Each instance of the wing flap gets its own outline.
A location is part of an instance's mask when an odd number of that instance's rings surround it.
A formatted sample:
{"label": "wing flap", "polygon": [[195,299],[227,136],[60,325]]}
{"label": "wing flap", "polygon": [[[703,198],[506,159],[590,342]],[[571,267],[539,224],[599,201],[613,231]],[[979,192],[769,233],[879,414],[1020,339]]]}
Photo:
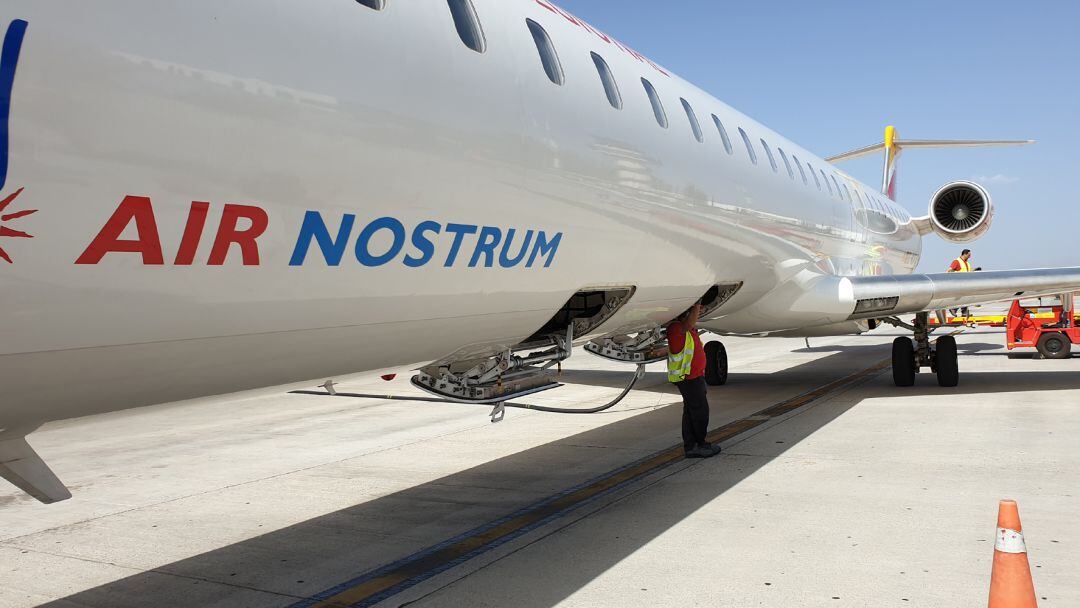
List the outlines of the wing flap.
{"label": "wing flap", "polygon": [[849,278],[856,304],[850,320],[877,318],[886,316],[1005,301],[1023,297],[1038,297],[1080,291],[1080,267],[1067,268],[928,274]]}

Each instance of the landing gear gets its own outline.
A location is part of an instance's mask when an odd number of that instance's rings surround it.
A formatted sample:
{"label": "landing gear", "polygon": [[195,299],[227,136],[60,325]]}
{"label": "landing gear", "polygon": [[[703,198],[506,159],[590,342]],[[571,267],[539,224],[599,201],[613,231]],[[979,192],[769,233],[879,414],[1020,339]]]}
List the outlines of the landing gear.
{"label": "landing gear", "polygon": [[913,330],[914,340],[904,337],[897,338],[893,343],[892,356],[893,379],[897,387],[908,387],[914,385],[916,375],[921,368],[929,368],[936,374],[939,385],[943,387],[957,387],[959,382],[958,356],[956,342],[954,336],[943,336],[934,343],[930,341],[929,313],[923,312],[917,314],[914,325],[908,325],[895,318],[887,321],[895,326]]}
{"label": "landing gear", "polygon": [[726,384],[728,379],[728,359],[725,347],[722,342],[716,341],[709,341],[704,347],[706,358],[705,379],[707,384],[711,386],[721,386]]}
{"label": "landing gear", "polygon": [[892,365],[893,377],[895,385],[899,387],[909,387],[914,385],[917,369],[915,355],[915,349],[913,341],[906,337],[899,337],[894,340],[892,352]]}
{"label": "landing gear", "polygon": [[944,387],[956,387],[959,382],[958,357],[956,342],[954,336],[943,336],[936,341],[936,347],[934,351],[934,369],[936,373],[939,386]]}

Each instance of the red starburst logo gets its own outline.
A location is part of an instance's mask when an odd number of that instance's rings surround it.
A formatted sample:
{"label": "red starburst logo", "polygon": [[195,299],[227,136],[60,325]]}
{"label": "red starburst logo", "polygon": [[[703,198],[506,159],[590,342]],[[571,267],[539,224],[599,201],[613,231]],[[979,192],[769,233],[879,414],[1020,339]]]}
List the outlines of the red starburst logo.
{"label": "red starburst logo", "polygon": [[[33,238],[33,236],[25,232],[9,228],[3,224],[37,213],[37,209],[25,210],[4,214],[5,209],[23,192],[24,188],[19,188],[17,191],[0,201],[0,237],[27,238]],[[12,259],[2,247],[0,247],[0,258],[10,264],[12,263]]]}

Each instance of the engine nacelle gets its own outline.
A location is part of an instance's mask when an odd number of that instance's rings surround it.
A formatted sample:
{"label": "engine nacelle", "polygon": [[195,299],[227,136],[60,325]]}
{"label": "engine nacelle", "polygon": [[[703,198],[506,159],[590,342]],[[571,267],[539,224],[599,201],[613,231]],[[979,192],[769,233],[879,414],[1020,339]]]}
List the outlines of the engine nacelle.
{"label": "engine nacelle", "polygon": [[990,228],[994,213],[994,209],[991,198],[987,190],[978,184],[966,181],[956,181],[945,185],[934,194],[930,201],[928,218],[933,231],[942,238],[951,242],[960,243],[970,242],[983,236]]}

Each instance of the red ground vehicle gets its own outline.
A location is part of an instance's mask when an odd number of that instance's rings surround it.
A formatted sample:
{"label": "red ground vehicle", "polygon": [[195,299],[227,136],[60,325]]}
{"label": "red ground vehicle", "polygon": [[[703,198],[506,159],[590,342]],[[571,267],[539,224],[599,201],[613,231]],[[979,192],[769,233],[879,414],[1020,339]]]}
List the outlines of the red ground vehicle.
{"label": "red ground vehicle", "polygon": [[1054,315],[1053,319],[1035,318],[1036,312],[1033,308],[1022,306],[1020,300],[1014,301],[1006,319],[1006,328],[1007,346],[1009,350],[1016,348],[1036,348],[1041,355],[1048,359],[1063,359],[1071,357],[1071,344],[1080,344],[1080,330],[1077,326],[1079,321],[1075,315],[1075,298],[1071,294],[1062,297],[1060,305],[1038,308],[1043,311],[1051,311]]}

